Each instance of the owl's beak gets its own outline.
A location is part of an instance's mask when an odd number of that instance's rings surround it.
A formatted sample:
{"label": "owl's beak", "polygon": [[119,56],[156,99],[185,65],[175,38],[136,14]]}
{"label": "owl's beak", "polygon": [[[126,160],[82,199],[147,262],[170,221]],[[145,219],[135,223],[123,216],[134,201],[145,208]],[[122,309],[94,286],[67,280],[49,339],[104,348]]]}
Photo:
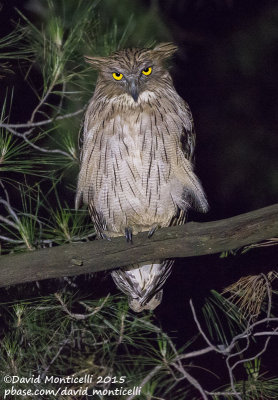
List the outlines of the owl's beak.
{"label": "owl's beak", "polygon": [[131,95],[135,102],[137,102],[139,95],[138,80],[135,78],[130,78],[128,82],[129,83],[128,88],[129,94]]}

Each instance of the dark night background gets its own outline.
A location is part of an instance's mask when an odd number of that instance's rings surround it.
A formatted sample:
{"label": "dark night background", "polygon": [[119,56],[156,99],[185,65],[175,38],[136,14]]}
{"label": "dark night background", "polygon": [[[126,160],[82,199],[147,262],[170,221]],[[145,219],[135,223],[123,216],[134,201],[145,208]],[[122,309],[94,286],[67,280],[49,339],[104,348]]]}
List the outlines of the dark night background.
{"label": "dark night background", "polygon": [[[102,7],[107,15],[114,15],[122,22],[137,8],[146,13],[155,5],[155,10],[172,39],[180,48],[173,61],[172,74],[177,91],[190,105],[194,118],[197,135],[196,160],[196,171],[202,182],[208,197],[211,210],[205,215],[190,213],[189,220],[206,221],[221,219],[267,206],[277,202],[278,186],[277,152],[278,148],[277,126],[278,122],[278,99],[277,95],[278,81],[278,2],[258,0],[249,1],[223,0],[187,0],[115,2],[111,0],[103,3]],[[275,247],[258,249],[241,256],[230,256],[223,259],[219,255],[185,259],[177,261],[172,274],[165,287],[163,304],[156,310],[157,321],[182,344],[197,331],[192,325],[188,302],[192,296],[194,302],[202,304],[211,289],[221,290],[241,276],[271,270],[277,265],[277,251]],[[35,104],[35,100],[20,76],[14,75],[9,78],[15,86],[13,122],[24,122]],[[32,8],[38,1],[7,1],[2,4],[0,31],[2,36],[12,30],[10,20],[19,18],[13,8],[17,7],[34,21],[37,17]],[[106,294],[108,288],[116,292],[108,277],[104,277]],[[269,365],[277,363],[274,356]],[[272,344],[274,352],[276,346]]]}
{"label": "dark night background", "polygon": [[[272,204],[277,201],[278,183],[277,158],[277,129],[278,117],[277,113],[278,25],[278,3],[274,1],[254,1],[250,2],[217,0],[205,1],[172,0],[156,2],[160,17],[169,31],[173,41],[179,45],[179,51],[174,60],[172,72],[176,88],[182,97],[189,103],[193,113],[197,133],[196,168],[208,195],[210,206],[210,212],[200,220],[209,220],[223,218]],[[16,1],[2,2],[0,35],[8,34],[12,28],[11,18],[15,21],[19,19],[14,7],[18,7],[22,11],[34,22],[39,24],[37,10],[39,1]],[[24,121],[35,100],[25,85],[19,73],[9,78],[16,87],[13,121]],[[115,19],[122,11],[117,9],[113,0],[103,3],[104,12],[112,14],[115,10]],[[151,5],[149,0],[137,4],[147,12]],[[124,12],[127,20],[128,12],[134,11],[132,7]],[[133,34],[136,42],[137,26]],[[2,79],[3,89],[7,81]],[[135,0],[132,5],[137,5]]]}

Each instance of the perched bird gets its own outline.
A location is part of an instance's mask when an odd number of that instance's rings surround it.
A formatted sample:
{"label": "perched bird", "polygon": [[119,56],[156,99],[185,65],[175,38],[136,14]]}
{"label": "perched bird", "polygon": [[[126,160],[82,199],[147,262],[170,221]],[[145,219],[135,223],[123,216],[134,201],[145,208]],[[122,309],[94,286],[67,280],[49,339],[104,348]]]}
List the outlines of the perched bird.
{"label": "perched bird", "polygon": [[[185,223],[186,213],[190,206],[202,212],[208,211],[208,204],[202,186],[193,171],[192,161],[195,142],[192,116],[189,107],[175,90],[171,77],[165,66],[165,61],[178,49],[173,43],[161,43],[153,49],[136,48],[120,50],[107,57],[86,57],[87,62],[91,64],[99,73],[95,91],[86,111],[81,142],[81,160],[76,199],[76,208],[82,202],[87,204],[99,238],[107,238],[125,235],[128,241],[132,241],[132,235],[147,230],[150,237],[157,228]],[[163,285],[170,273],[173,260],[156,260],[151,263],[140,263],[112,271],[112,277],[118,288],[128,295],[130,307],[137,312],[147,309],[153,309],[161,302]]]}

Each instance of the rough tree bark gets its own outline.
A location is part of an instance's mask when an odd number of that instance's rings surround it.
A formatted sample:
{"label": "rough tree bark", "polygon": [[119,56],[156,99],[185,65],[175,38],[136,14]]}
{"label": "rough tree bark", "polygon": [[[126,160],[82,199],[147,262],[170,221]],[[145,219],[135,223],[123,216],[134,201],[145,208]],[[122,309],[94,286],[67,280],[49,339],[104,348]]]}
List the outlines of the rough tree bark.
{"label": "rough tree bark", "polygon": [[145,233],[136,235],[132,244],[126,243],[125,237],[114,238],[110,241],[101,240],[84,243],[75,243],[24,253],[7,255],[0,257],[0,287],[52,278],[77,275],[116,268],[144,261],[149,261],[157,259],[187,257],[206,255],[234,249],[278,236],[278,204],[223,220],[201,223],[191,222],[181,226],[159,229],[150,240]]}

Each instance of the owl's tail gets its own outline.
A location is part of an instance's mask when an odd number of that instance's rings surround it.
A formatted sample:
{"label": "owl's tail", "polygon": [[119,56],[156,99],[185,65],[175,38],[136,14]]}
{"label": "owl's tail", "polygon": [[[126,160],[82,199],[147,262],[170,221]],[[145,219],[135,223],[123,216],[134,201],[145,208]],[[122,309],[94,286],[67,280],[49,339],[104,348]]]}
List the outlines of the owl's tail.
{"label": "owl's tail", "polygon": [[143,263],[137,264],[113,271],[111,275],[118,288],[123,292],[128,295],[129,305],[133,311],[138,312],[145,310],[153,310],[161,303],[163,291],[162,287],[170,274],[174,260],[169,259],[167,260],[158,260],[150,264],[145,264]]}

